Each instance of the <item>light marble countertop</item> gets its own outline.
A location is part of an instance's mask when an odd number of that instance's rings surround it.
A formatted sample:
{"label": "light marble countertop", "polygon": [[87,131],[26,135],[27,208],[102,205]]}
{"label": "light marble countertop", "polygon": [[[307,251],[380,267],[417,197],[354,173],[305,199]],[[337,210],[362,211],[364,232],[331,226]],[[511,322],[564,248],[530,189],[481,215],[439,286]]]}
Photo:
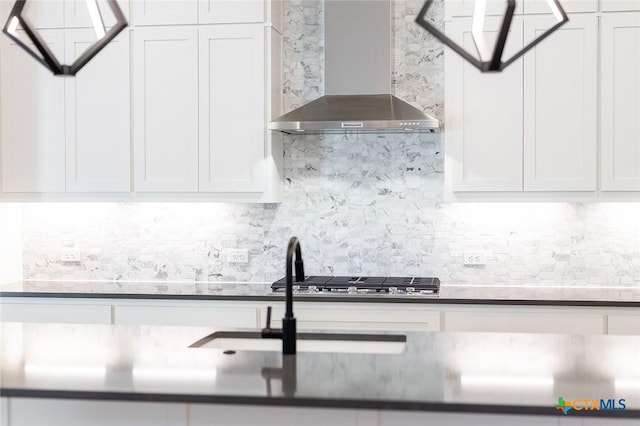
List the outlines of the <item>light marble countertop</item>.
{"label": "light marble countertop", "polygon": [[[328,295],[324,293],[315,295],[301,294],[295,295],[296,299],[302,301],[362,302],[376,303],[445,303],[468,304],[515,304],[548,305],[613,306],[640,307],[640,287],[554,286],[531,285],[527,286],[458,285],[442,283],[439,296],[375,295]],[[243,300],[266,301],[283,298],[281,293],[275,294],[271,292],[271,283],[181,282],[103,282],[81,281],[21,281],[0,286],[0,297],[92,298],[174,299],[219,300]]]}
{"label": "light marble countertop", "polygon": [[626,399],[626,410],[579,413],[585,415],[640,417],[640,337],[481,333],[407,333],[404,352],[395,354],[299,352],[295,357],[284,357],[277,351],[238,351],[231,355],[223,355],[223,349],[189,348],[192,343],[214,332],[215,328],[139,326],[1,323],[0,392],[5,397],[25,397],[271,405],[470,412],[557,415],[554,405],[560,395],[567,400],[575,398]]}

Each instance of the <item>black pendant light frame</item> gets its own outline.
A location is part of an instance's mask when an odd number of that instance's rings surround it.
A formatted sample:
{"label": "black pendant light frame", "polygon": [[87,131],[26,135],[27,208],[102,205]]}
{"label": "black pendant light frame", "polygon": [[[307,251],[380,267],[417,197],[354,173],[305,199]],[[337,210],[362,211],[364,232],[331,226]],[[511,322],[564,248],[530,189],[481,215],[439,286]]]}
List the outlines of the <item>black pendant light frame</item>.
{"label": "black pendant light frame", "polygon": [[[70,65],[60,64],[45,42],[34,29],[25,17],[23,13],[27,0],[17,0],[3,29],[4,33],[35,59],[50,70],[54,75],[73,76],[81,69],[124,29],[128,26],[125,16],[115,0],[106,0],[116,19],[116,24],[91,46]],[[37,54],[11,31],[10,27],[15,19],[17,19],[22,28],[41,56]],[[16,25],[14,22],[14,30]]]}
{"label": "black pendant light frame", "polygon": [[[478,48],[479,59],[472,55],[462,47],[449,38],[431,23],[426,20],[427,12],[434,2],[434,0],[427,0],[424,4],[416,19],[416,23],[419,25],[482,72],[500,72],[505,68],[530,50],[569,20],[567,15],[558,0],[551,0],[559,13],[561,19],[555,24],[509,59],[504,62],[502,59],[516,5],[516,0],[507,0],[507,5],[495,46],[490,60],[482,60],[482,56]],[[477,40],[474,39],[477,48]]]}

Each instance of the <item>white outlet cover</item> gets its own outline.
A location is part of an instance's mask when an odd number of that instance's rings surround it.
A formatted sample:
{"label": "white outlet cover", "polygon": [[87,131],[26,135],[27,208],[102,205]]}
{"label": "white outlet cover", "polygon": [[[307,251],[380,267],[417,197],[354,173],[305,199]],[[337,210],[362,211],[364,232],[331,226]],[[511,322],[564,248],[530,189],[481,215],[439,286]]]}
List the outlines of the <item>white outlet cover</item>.
{"label": "white outlet cover", "polygon": [[249,259],[248,250],[246,249],[227,249],[227,261],[230,263],[248,263]]}

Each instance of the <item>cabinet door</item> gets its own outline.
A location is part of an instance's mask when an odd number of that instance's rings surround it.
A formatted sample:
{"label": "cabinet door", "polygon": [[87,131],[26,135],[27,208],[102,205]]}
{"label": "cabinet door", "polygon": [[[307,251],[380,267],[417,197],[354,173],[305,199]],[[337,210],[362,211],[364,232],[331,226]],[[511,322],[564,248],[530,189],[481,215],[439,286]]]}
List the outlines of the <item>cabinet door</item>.
{"label": "cabinet door", "polygon": [[[0,62],[0,72],[1,76],[0,97],[2,105],[2,191],[7,192],[65,192],[65,137],[64,120],[65,108],[64,91],[65,79],[55,76],[18,46],[3,35],[0,42],[2,58]],[[63,58],[64,49],[63,32],[59,30],[41,30],[40,34],[53,52],[59,58]]]}
{"label": "cabinet door", "polygon": [[[451,177],[454,191],[522,191],[522,128],[523,124],[522,91],[522,59],[517,60],[501,73],[481,73],[457,54],[447,49],[445,60],[446,77],[445,81],[446,113],[445,151],[450,168],[445,174]],[[471,21],[464,18],[447,24],[447,33],[457,43],[470,52],[476,52],[471,32]],[[506,51],[506,57],[522,48],[522,20],[514,17]],[[497,30],[499,20],[492,20],[487,23]]]}
{"label": "cabinet door", "polygon": [[[561,0],[562,7],[566,13],[581,12],[596,12],[598,8],[598,0]],[[551,0],[524,0],[523,3],[524,14],[548,14],[553,12],[550,6]]]}
{"label": "cabinet door", "polygon": [[133,22],[136,26],[141,25],[168,25],[191,24],[197,24],[198,20],[198,0],[133,0]]}
{"label": "cabinet door", "polygon": [[[89,14],[89,10],[87,4],[87,0],[65,0],[64,11],[66,28],[92,28],[92,21]],[[97,0],[104,23],[106,27],[110,27],[114,25],[116,20],[108,4],[107,0]],[[129,4],[129,0],[118,0],[116,1],[128,22],[130,22]]]}
{"label": "cabinet door", "polygon": [[573,334],[598,335],[604,334],[604,319],[602,315],[582,313],[567,313],[533,312],[521,313],[502,311],[504,312],[483,312],[475,311],[453,312],[445,312],[444,321],[444,332],[495,332],[518,333],[554,333],[564,332]]}
{"label": "cabinet door", "polygon": [[613,314],[608,316],[607,327],[608,325],[608,334],[621,335],[631,335],[640,336],[640,314]]}
{"label": "cabinet door", "polygon": [[54,323],[106,324],[111,324],[111,307],[108,305],[91,305],[36,303],[5,303],[0,306],[0,321],[5,322]]}
{"label": "cabinet door", "polygon": [[640,1],[636,0],[600,0],[600,7],[602,11],[640,11]]}
{"label": "cabinet door", "polygon": [[[524,88],[524,187],[526,191],[596,191],[597,109],[597,18],[593,15],[572,15],[567,23],[525,55]],[[542,34],[555,21],[551,16],[529,16],[525,21],[525,44]]]}
{"label": "cabinet door", "polygon": [[[66,192],[125,192],[130,190],[130,122],[129,61],[129,37],[126,31],[112,41],[79,72],[75,78],[66,80]],[[76,30],[65,33],[67,63],[71,63],[95,41],[93,30]]]}
{"label": "cabinet door", "polygon": [[145,192],[198,191],[198,70],[197,27],[165,27],[160,28],[137,28],[134,35],[134,156],[135,190]]}
{"label": "cabinet door", "polygon": [[264,21],[265,13],[265,4],[268,0],[245,0],[241,1],[235,0],[198,0],[199,10],[199,23],[255,23]]}
{"label": "cabinet door", "polygon": [[[23,11],[23,15],[33,28],[42,29],[59,29],[65,27],[64,0],[30,0],[25,3]],[[5,1],[9,6],[5,5],[5,9],[11,10],[14,2]],[[1,24],[4,25],[4,19]]]}
{"label": "cabinet door", "polygon": [[[445,15],[445,19],[453,17],[469,17],[473,15],[474,10],[475,0],[444,0]],[[507,4],[506,0],[487,0],[486,3],[485,14],[489,16],[495,16],[502,17],[505,13]],[[521,14],[523,9],[522,5],[522,1],[517,1],[516,4],[515,14]],[[435,10],[436,6],[432,6]]]}
{"label": "cabinet door", "polygon": [[236,308],[181,306],[114,306],[114,324],[141,325],[165,325],[188,326],[211,326],[235,328],[256,328],[258,317],[258,309],[250,308]]}
{"label": "cabinet door", "polygon": [[602,61],[601,80],[601,191],[640,191],[640,13],[604,14],[601,19],[601,55]]}
{"label": "cabinet door", "polygon": [[265,78],[264,27],[256,25],[243,25],[200,28],[200,84],[199,88],[200,100],[200,191],[225,192],[262,192],[264,185],[265,131]]}

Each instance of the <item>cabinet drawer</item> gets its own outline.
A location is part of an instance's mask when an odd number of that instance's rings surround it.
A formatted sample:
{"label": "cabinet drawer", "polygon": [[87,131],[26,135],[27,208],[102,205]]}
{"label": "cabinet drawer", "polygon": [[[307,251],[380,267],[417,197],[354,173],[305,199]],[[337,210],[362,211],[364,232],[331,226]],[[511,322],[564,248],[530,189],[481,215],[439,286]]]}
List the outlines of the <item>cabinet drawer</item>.
{"label": "cabinet drawer", "polygon": [[83,401],[25,398],[11,398],[8,404],[10,412],[11,426],[108,426],[117,424],[131,426],[146,426],[150,425],[165,426],[186,426],[186,406],[182,404],[174,404],[106,401]]}
{"label": "cabinet drawer", "polygon": [[444,323],[444,331],[459,332],[504,332],[529,333],[588,334],[604,334],[604,316],[595,314],[573,314],[551,313],[542,312],[538,313],[531,312],[523,313],[497,312],[466,312],[445,312]]}
{"label": "cabinet drawer", "polygon": [[40,322],[63,323],[107,324],[111,324],[111,307],[107,305],[85,305],[63,304],[38,304],[16,303],[3,303],[0,307],[0,321],[7,322]]}
{"label": "cabinet drawer", "polygon": [[[332,309],[293,309],[297,320],[298,329],[323,329],[346,330],[379,330],[402,331],[440,331],[440,312],[423,311],[381,311],[368,309],[346,310],[342,309],[336,310],[334,306]],[[272,316],[272,327],[281,327],[281,320],[284,314],[284,309],[274,309]]]}
{"label": "cabinet drawer", "polygon": [[241,328],[257,328],[258,309],[250,308],[222,308],[162,306],[114,306],[114,324],[141,325],[165,325],[188,326],[211,326]]}
{"label": "cabinet drawer", "polygon": [[640,314],[633,315],[629,314],[630,315],[608,315],[608,325],[607,330],[608,334],[627,335],[640,335]]}

